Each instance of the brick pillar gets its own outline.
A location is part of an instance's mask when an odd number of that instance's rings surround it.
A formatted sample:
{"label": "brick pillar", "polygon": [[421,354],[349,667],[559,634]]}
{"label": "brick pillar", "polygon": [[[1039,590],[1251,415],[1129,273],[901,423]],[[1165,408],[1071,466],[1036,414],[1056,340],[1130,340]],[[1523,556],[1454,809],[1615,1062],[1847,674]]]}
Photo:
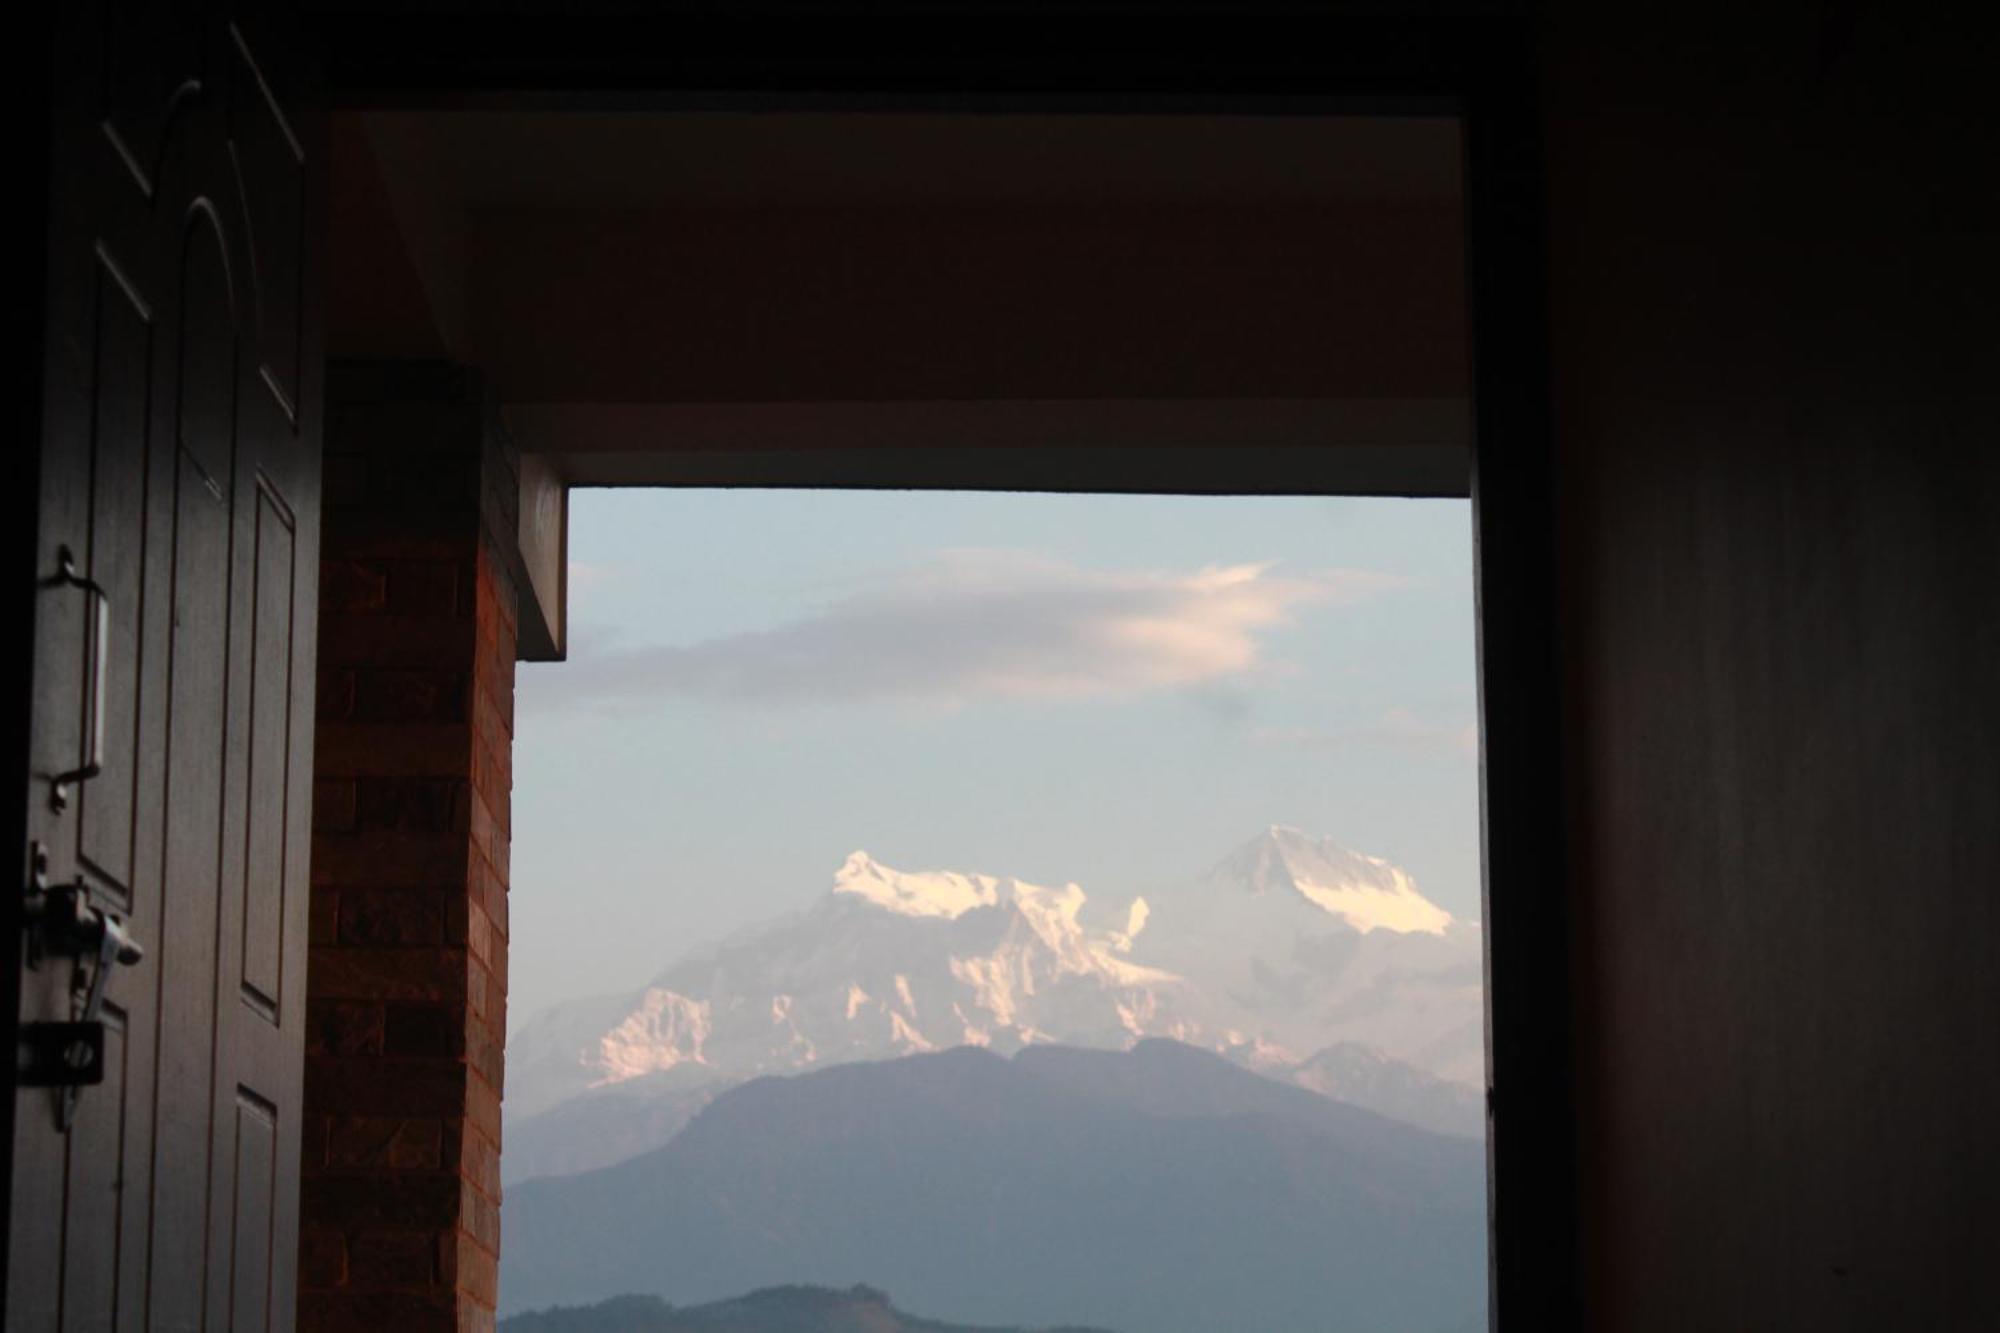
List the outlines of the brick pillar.
{"label": "brick pillar", "polygon": [[456,1333],[493,1328],[499,1248],[499,1121],[505,1005],[511,737],[517,606],[508,542],[516,531],[514,467],[472,373],[444,365],[336,365],[329,383],[319,659],[299,1327],[309,1333]]}

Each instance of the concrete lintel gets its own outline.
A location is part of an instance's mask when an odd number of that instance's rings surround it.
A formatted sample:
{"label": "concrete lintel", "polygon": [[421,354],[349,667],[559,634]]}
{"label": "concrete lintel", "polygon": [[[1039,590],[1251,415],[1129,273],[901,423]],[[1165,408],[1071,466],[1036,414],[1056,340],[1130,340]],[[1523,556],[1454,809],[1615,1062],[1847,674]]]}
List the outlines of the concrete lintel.
{"label": "concrete lintel", "polygon": [[705,486],[1276,494],[1339,494],[1463,497],[1469,494],[1471,421],[1465,398],[1420,399],[1017,400],[914,402],[609,404],[589,403],[515,403],[505,413],[524,458],[535,457],[567,486]]}

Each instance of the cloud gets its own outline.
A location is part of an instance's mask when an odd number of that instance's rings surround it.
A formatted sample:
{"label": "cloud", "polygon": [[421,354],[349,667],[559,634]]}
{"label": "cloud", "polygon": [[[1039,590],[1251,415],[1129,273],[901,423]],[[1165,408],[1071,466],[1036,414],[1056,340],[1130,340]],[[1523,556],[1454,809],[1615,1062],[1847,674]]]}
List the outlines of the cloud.
{"label": "cloud", "polygon": [[1287,729],[1269,728],[1258,731],[1257,738],[1270,743],[1316,749],[1383,748],[1420,753],[1445,754],[1477,758],[1479,745],[1477,722],[1444,722],[1425,718],[1405,707],[1390,708],[1373,722],[1363,726],[1339,730]]}
{"label": "cloud", "polygon": [[619,571],[612,565],[571,559],[567,566],[568,579],[572,589],[597,586],[607,583],[616,577]]}
{"label": "cloud", "polygon": [[898,702],[951,707],[982,699],[1072,700],[1206,686],[1268,668],[1261,639],[1308,607],[1354,603],[1403,584],[1398,576],[1349,569],[1287,575],[1266,564],[1215,566],[1189,573],[1092,571],[1021,552],[976,550],[943,553],[926,565],[887,577],[787,625],[685,645],[574,654],[558,687],[568,699],[631,703],[667,696],[749,704]]}

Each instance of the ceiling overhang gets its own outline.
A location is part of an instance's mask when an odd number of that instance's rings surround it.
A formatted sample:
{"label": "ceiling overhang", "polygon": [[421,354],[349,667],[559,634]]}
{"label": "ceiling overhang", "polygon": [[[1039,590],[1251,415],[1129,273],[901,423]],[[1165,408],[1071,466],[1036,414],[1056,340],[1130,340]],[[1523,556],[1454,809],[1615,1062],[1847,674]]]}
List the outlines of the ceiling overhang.
{"label": "ceiling overhang", "polygon": [[580,485],[855,487],[1273,494],[1468,495],[1470,478],[1470,368],[1456,122],[1425,117],[755,112],[456,111],[343,114],[336,123],[332,355],[445,358],[478,366],[522,455],[524,580],[549,631],[539,655],[560,656],[567,488]]}

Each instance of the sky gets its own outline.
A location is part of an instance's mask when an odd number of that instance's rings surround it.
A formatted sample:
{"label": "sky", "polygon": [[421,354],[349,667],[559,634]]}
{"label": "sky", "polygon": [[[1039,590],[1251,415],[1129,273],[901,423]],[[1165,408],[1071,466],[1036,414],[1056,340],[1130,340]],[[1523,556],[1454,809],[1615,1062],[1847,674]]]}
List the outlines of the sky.
{"label": "sky", "polygon": [[660,489],[571,492],[568,661],[518,668],[512,854],[510,1028],[560,999],[638,989],[687,949],[812,902],[855,849],[897,869],[999,874],[1117,899],[1197,876],[1272,823],[1292,826],[1402,865],[1431,899],[1461,918],[1479,918],[1478,800],[1470,507],[1465,500]]}

